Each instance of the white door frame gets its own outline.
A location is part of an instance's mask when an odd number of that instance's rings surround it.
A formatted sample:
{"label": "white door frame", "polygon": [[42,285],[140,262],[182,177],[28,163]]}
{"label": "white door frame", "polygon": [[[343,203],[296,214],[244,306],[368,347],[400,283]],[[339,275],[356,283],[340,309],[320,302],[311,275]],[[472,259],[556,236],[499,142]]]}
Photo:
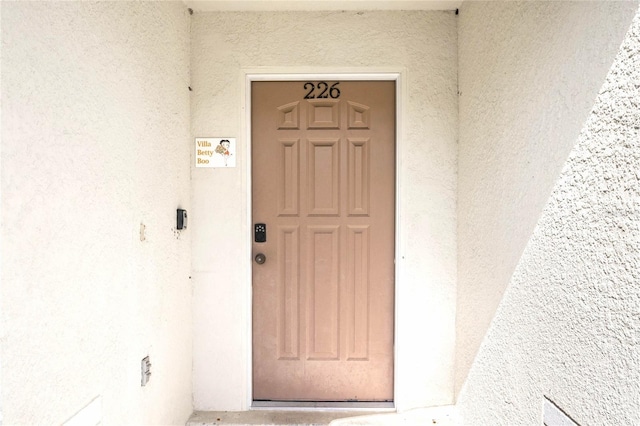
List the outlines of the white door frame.
{"label": "white door frame", "polygon": [[245,303],[243,312],[245,333],[244,343],[245,371],[246,375],[243,410],[251,409],[253,401],[252,396],[252,249],[251,241],[252,219],[252,198],[251,175],[252,171],[251,156],[251,83],[255,81],[320,81],[376,80],[396,82],[396,132],[395,136],[396,152],[395,175],[395,279],[394,322],[394,408],[401,412],[403,404],[398,399],[402,392],[404,382],[398,374],[398,361],[402,343],[399,338],[398,306],[400,285],[399,277],[401,244],[399,231],[402,214],[400,209],[401,189],[399,184],[401,168],[399,162],[402,157],[402,147],[404,123],[403,114],[407,97],[405,92],[406,70],[402,68],[331,69],[327,70],[292,68],[255,68],[242,70],[242,128],[246,151],[246,167],[243,185],[247,199],[245,213],[246,223],[244,237],[247,263],[244,297]]}

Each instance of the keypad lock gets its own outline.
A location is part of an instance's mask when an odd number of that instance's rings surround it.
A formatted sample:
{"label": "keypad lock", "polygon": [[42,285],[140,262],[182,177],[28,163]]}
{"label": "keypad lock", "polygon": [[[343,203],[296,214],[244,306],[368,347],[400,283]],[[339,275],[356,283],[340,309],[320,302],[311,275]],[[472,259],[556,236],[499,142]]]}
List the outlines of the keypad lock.
{"label": "keypad lock", "polygon": [[256,223],[254,226],[254,241],[257,243],[262,243],[266,242],[267,239],[266,234],[266,224],[262,223]]}

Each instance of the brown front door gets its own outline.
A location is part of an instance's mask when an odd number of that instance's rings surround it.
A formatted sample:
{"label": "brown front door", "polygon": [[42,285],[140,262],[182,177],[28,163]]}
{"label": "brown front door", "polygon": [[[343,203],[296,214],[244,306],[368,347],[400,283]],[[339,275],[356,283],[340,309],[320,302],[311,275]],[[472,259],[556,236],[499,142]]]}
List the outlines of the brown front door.
{"label": "brown front door", "polygon": [[333,81],[329,82],[252,82],[252,177],[253,257],[257,256],[253,264],[253,399],[281,401],[392,401],[393,392],[395,140],[395,81]]}

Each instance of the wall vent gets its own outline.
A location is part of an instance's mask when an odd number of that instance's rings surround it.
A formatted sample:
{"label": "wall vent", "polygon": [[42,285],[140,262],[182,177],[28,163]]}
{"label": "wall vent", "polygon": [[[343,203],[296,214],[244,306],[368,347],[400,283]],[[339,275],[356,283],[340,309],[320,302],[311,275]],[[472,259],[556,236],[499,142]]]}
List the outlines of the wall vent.
{"label": "wall vent", "polygon": [[552,401],[546,397],[544,398],[543,413],[543,426],[581,426],[576,422],[570,417]]}

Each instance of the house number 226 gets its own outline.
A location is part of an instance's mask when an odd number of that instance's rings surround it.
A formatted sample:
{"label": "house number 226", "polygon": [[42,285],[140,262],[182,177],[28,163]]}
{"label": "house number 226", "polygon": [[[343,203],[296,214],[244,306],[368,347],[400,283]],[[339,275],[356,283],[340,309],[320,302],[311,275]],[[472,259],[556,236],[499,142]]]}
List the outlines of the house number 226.
{"label": "house number 226", "polygon": [[330,87],[329,83],[322,81],[316,83],[308,82],[304,83],[304,88],[307,92],[303,99],[328,99],[326,98],[336,99],[340,97],[340,91],[338,87],[339,82],[333,83]]}

